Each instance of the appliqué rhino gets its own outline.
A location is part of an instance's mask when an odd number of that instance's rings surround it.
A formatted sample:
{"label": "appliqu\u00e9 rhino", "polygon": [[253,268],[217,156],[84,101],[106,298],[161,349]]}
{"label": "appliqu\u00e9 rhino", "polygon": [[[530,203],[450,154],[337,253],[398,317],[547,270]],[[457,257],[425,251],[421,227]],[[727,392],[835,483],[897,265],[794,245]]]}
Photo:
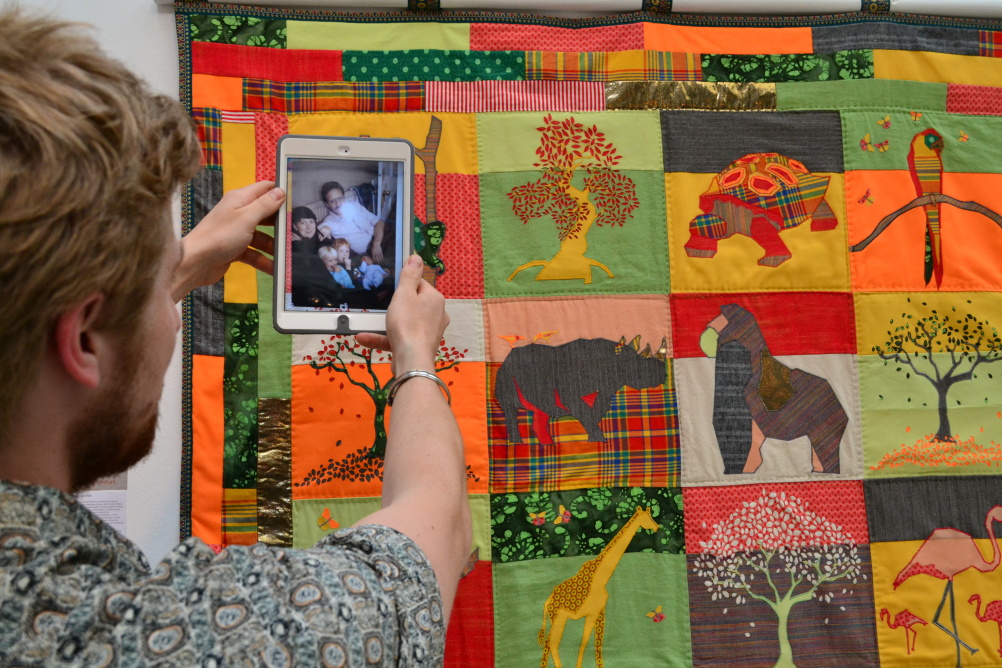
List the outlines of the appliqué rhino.
{"label": "appliqu\u00e9 rhino", "polygon": [[614,396],[624,385],[639,390],[663,385],[666,379],[667,341],[663,339],[660,349],[654,354],[649,344],[641,353],[639,335],[629,345],[623,338],[618,342],[605,339],[578,339],[561,345],[553,346],[535,343],[513,349],[498,370],[494,391],[504,414],[508,441],[516,444],[522,441],[518,426],[519,411],[523,409],[531,413],[531,431],[541,445],[554,443],[548,427],[550,419],[570,415],[584,427],[590,441],[606,441],[599,422],[609,409]]}

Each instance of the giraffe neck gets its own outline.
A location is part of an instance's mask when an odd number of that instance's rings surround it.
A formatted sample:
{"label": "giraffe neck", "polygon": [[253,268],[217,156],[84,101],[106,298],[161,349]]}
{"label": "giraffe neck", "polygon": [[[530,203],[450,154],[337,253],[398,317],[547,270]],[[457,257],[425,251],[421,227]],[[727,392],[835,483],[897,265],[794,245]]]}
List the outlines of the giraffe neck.
{"label": "giraffe neck", "polygon": [[633,537],[640,528],[640,519],[639,514],[635,514],[613,538],[595,559],[598,563],[593,580],[593,585],[605,585],[611,577],[619,561],[631,542]]}

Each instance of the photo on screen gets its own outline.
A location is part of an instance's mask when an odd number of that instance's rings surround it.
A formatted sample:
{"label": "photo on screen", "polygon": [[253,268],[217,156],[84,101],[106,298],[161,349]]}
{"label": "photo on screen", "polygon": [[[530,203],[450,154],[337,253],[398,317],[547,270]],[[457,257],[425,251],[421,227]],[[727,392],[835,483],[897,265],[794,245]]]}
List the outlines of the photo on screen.
{"label": "photo on screen", "polygon": [[400,226],[405,219],[399,205],[403,192],[403,164],[395,161],[321,158],[288,158],[288,194],[285,307],[294,311],[385,311],[392,297],[402,262],[402,236]]}

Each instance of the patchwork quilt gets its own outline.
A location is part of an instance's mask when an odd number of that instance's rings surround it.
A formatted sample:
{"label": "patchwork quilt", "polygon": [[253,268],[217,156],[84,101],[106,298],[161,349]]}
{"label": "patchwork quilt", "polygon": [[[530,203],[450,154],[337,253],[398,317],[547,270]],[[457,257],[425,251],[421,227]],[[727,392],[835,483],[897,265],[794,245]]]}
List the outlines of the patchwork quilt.
{"label": "patchwork quilt", "polygon": [[[177,2],[182,93],[203,140],[204,168],[185,194],[186,226],[194,226],[226,190],[274,177],[276,140],[283,134],[403,137],[417,147],[415,223],[451,317],[438,363],[465,441],[476,547],[449,626],[448,666],[994,666],[1002,663],[1002,483],[1002,171],[1002,23],[866,12],[813,18],[713,18],[649,12],[579,20],[499,14],[421,13],[358,15]],[[235,265],[220,283],[200,290],[186,303],[184,531],[217,546],[261,542],[302,547],[378,508],[390,359],[360,347],[349,337],[280,335],[272,328],[272,279]]]}

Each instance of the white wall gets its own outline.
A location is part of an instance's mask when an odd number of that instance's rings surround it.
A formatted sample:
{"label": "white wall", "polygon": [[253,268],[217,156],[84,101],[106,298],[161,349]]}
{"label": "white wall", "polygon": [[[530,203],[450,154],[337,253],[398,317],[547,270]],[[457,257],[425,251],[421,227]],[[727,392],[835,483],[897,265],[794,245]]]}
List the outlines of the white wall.
{"label": "white wall", "polygon": [[[21,5],[67,20],[89,23],[95,26],[95,36],[103,45],[107,53],[123,62],[148,82],[156,91],[178,97],[178,69],[173,6],[155,5],[153,0],[21,0]],[[181,436],[180,420],[181,391],[180,336],[174,359],[166,376],[157,441],[152,454],[129,473],[127,535],[140,546],[151,560],[157,561],[178,542]],[[175,203],[175,221],[179,230],[179,206]]]}

